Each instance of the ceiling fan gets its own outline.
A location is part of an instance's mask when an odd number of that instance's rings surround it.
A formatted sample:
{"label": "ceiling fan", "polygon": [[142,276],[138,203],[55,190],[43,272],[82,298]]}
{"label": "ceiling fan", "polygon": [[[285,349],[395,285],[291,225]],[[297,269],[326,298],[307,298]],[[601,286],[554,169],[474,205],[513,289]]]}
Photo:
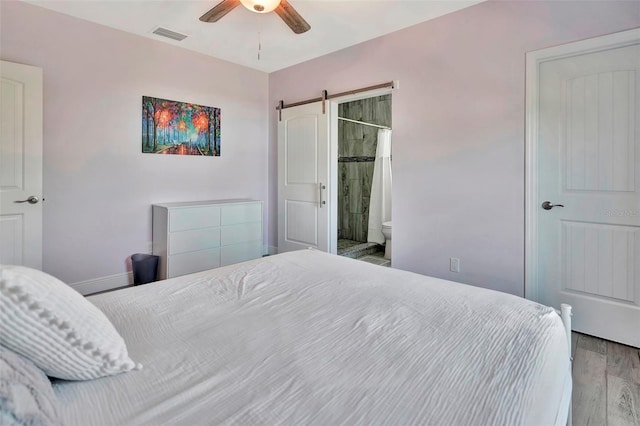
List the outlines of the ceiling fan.
{"label": "ceiling fan", "polygon": [[303,33],[309,30],[310,26],[294,8],[289,4],[287,0],[224,0],[200,17],[200,21],[207,22],[216,22],[236,7],[241,3],[248,9],[257,13],[267,13],[273,11],[292,29],[294,33],[299,34]]}

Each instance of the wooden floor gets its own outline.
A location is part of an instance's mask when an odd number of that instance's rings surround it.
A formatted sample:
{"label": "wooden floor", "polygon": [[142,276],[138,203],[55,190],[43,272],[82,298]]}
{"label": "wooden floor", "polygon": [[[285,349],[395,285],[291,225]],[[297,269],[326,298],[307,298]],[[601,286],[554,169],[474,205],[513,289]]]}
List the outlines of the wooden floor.
{"label": "wooden floor", "polygon": [[573,368],[573,425],[577,426],[588,425],[605,425],[609,426],[628,425],[640,426],[640,349],[573,332],[572,337],[572,351],[574,355]]}

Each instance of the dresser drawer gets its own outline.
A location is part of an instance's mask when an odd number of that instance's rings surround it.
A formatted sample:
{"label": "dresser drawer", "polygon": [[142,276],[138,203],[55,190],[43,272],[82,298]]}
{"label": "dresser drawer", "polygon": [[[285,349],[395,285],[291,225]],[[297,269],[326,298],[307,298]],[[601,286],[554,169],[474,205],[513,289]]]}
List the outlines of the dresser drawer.
{"label": "dresser drawer", "polygon": [[262,222],[255,222],[253,223],[248,223],[221,227],[220,245],[224,246],[234,244],[259,240],[262,240]]}
{"label": "dresser drawer", "polygon": [[174,209],[170,212],[169,228],[169,232],[215,227],[220,225],[220,206],[203,206],[201,207]]}
{"label": "dresser drawer", "polygon": [[262,222],[262,212],[261,203],[246,203],[248,204],[227,205],[222,208],[221,216],[221,225],[231,225],[250,222]]}
{"label": "dresser drawer", "polygon": [[228,246],[224,246],[220,248],[220,260],[221,266],[224,266],[236,263],[258,258],[262,256],[262,245],[261,241],[254,241],[256,242],[241,243]]}
{"label": "dresser drawer", "polygon": [[206,228],[202,229],[175,232],[169,233],[169,254],[172,255],[180,253],[195,251],[219,247],[220,245],[220,228]]}
{"label": "dresser drawer", "polygon": [[153,204],[153,254],[160,256],[159,277],[163,279],[175,277],[261,257],[263,253],[263,245],[262,202],[253,200],[242,199],[240,200],[225,200],[193,201],[158,204]]}
{"label": "dresser drawer", "polygon": [[168,257],[168,278],[172,278],[178,276],[210,269],[220,267],[220,249],[218,248],[195,252],[183,253]]}

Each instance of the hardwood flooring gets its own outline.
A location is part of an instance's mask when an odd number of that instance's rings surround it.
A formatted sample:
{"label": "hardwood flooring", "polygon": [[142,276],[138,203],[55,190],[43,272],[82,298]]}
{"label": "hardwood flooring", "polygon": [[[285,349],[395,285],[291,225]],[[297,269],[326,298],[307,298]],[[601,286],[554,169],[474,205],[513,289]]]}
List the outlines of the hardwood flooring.
{"label": "hardwood flooring", "polygon": [[640,349],[574,332],[572,336],[572,352],[574,356],[572,373],[573,377],[573,426],[589,425],[617,426],[628,425],[640,426]]}

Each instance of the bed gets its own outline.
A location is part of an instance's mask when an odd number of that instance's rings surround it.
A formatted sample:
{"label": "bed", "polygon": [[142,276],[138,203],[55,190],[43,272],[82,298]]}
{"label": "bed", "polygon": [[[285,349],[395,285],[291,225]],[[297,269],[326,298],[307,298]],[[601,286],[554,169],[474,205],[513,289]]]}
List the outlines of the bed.
{"label": "bed", "polygon": [[566,425],[571,396],[571,373],[566,333],[560,318],[553,309],[515,296],[365,263],[312,250],[302,250],[89,297],[107,316],[124,339],[131,357],[144,366],[139,370],[88,381],[53,381],[53,388],[61,406],[64,425],[217,424],[293,424]]}
{"label": "bed", "polygon": [[409,424],[470,425],[507,424],[558,425],[566,423],[571,391],[571,379],[565,329],[555,310],[514,296],[373,265],[305,249],[119,291],[88,297],[106,314],[127,343],[130,356],[144,366],[140,370],[94,380],[76,382],[56,381],[53,387],[61,403],[64,425],[199,424]]}

